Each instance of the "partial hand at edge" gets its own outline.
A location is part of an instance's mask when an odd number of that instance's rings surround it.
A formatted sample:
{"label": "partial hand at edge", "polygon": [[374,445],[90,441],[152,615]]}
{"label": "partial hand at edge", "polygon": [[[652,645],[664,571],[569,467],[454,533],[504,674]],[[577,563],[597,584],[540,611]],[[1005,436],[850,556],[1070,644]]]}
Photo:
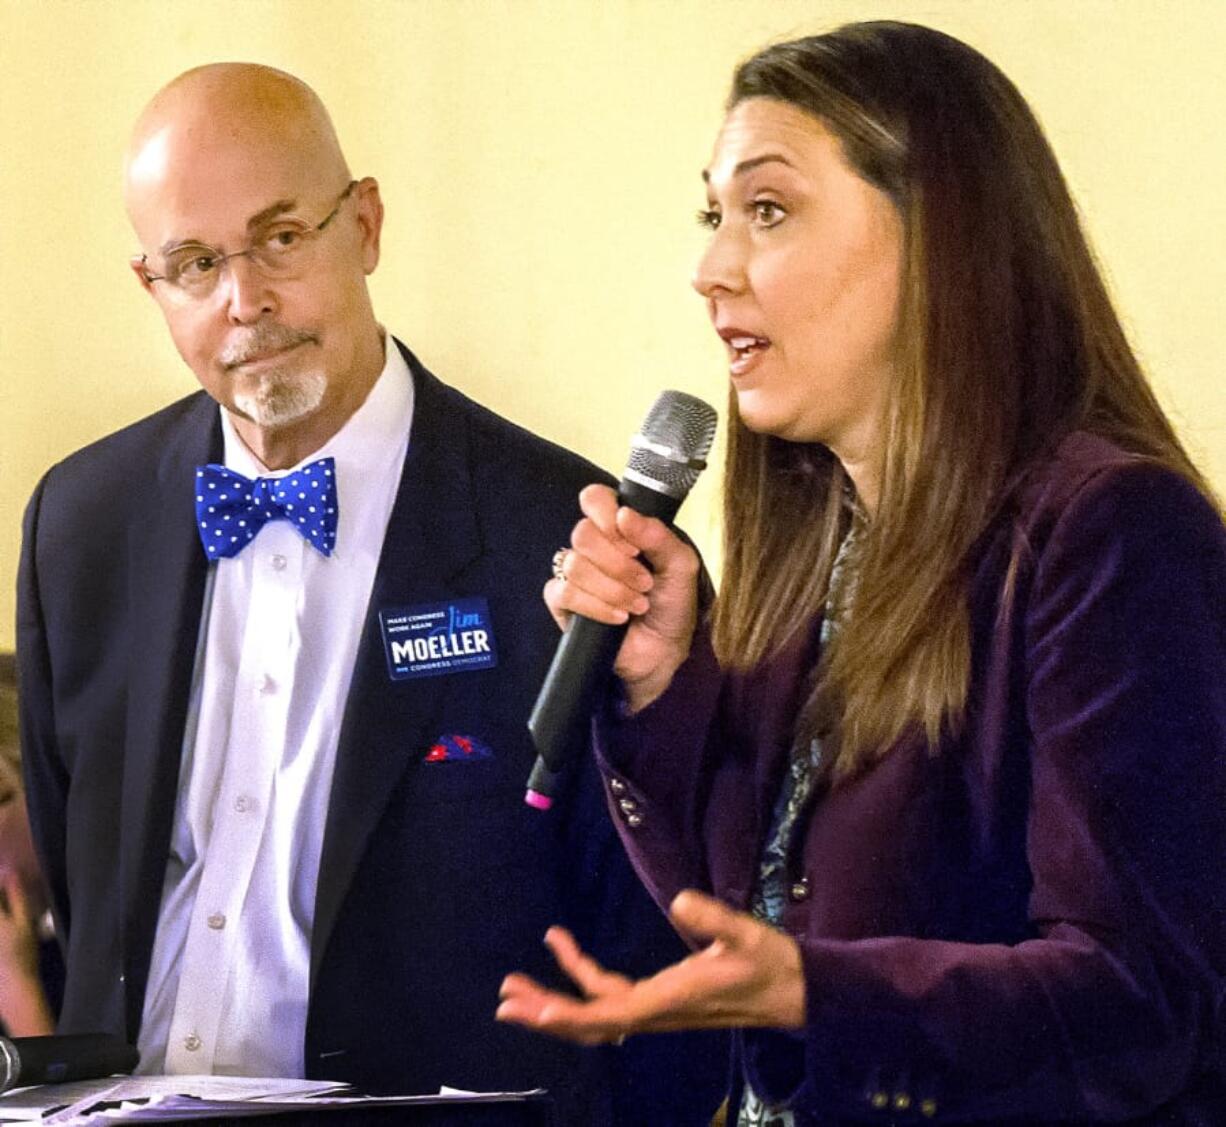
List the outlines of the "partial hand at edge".
{"label": "partial hand at edge", "polygon": [[793,938],[696,890],[684,890],[672,902],[669,918],[682,933],[706,944],[700,950],[652,976],[636,981],[606,970],[581,950],[569,932],[559,927],[551,928],[545,939],[559,965],[582,991],[580,1000],[545,988],[524,974],[509,974],[502,985],[496,1019],[584,1044],[616,1042],[628,1034],[737,1027],[801,1028],[805,1019],[805,985],[799,947]]}
{"label": "partial hand at edge", "polygon": [[20,875],[13,871],[3,869],[0,873],[0,1020],[12,1036],[42,1036],[54,1032],[54,1021],[41,986],[38,974],[38,941],[35,924]]}

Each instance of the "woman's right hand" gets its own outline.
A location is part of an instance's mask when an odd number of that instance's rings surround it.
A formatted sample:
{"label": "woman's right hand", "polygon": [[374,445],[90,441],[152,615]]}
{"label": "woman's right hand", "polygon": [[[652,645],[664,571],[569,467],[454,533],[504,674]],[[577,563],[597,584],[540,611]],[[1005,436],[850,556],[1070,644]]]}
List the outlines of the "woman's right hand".
{"label": "woman's right hand", "polygon": [[637,712],[662,694],[689,653],[697,620],[699,560],[696,552],[662,522],[618,505],[615,490],[603,485],[592,485],[582,490],[579,499],[583,517],[572,532],[572,546],[561,565],[565,579],[551,579],[544,588],[545,602],[561,628],[567,629],[572,613],[614,625],[631,622],[613,669],[625,685],[630,711]]}

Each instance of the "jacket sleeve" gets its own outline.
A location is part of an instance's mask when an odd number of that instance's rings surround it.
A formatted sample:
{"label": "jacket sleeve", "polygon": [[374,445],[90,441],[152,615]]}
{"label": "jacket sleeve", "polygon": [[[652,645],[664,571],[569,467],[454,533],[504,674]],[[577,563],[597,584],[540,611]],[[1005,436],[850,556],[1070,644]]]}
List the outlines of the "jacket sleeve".
{"label": "jacket sleeve", "polygon": [[706,629],[699,627],[690,653],[661,697],[633,717],[624,716],[621,695],[611,696],[593,724],[596,758],[603,777],[609,808],[633,867],[656,902],[665,910],[675,895],[685,887],[710,891],[704,837],[709,791],[703,784],[715,774],[715,758],[725,749],[720,712],[722,679]]}
{"label": "jacket sleeve", "polygon": [[[1057,521],[1037,560],[1024,612],[1024,704],[1030,735],[1030,807],[1025,848],[1033,884],[1028,907],[1033,938],[1013,945],[973,944],[914,938],[803,941],[808,1013],[805,1077],[795,1103],[850,1122],[1036,1123],[1046,1121],[1114,1122],[1137,1119],[1201,1087],[1222,1099],[1221,1026],[1226,965],[1226,538],[1219,514],[1189,485],[1165,472],[1141,464],[1101,472],[1085,483]],[[773,1034],[749,1035],[751,1074],[755,1047],[764,1052]]]}
{"label": "jacket sleeve", "polygon": [[51,897],[58,938],[65,944],[70,924],[65,858],[68,776],[58,748],[54,713],[50,657],[44,621],[38,563],[39,528],[46,478],[37,488],[27,508],[23,524],[23,539],[18,573],[17,644],[21,752],[27,804],[33,838]]}

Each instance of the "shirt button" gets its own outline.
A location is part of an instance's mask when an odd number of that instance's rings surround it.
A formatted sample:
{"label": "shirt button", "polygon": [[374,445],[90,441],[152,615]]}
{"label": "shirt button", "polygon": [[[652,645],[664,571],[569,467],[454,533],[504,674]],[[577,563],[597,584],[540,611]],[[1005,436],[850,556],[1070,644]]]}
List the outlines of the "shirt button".
{"label": "shirt button", "polygon": [[224,928],[226,924],[226,916],[221,913],[211,913],[207,919],[207,926],[211,929],[216,930],[220,930]]}
{"label": "shirt button", "polygon": [[619,796],[625,793],[626,789],[626,784],[620,779],[615,778],[610,780],[609,785],[610,790],[615,796]]}
{"label": "shirt button", "polygon": [[274,694],[277,690],[277,683],[269,674],[265,674],[260,684],[259,691],[262,695],[269,695]]}
{"label": "shirt button", "polygon": [[618,803],[619,807],[623,812],[630,813],[634,812],[637,808],[637,804],[636,801],[630,798],[623,798]]}
{"label": "shirt button", "polygon": [[195,1034],[190,1034],[184,1038],[183,1045],[186,1050],[190,1052],[198,1051],[201,1047],[202,1043],[200,1037]]}
{"label": "shirt button", "polygon": [[794,902],[800,902],[806,900],[809,894],[809,884],[808,879],[802,877],[791,885],[789,891],[789,897]]}
{"label": "shirt button", "polygon": [[639,813],[631,813],[626,816],[626,821],[630,828],[637,828],[643,823],[643,816]]}
{"label": "shirt button", "polygon": [[284,570],[287,565],[287,559],[284,555],[276,554],[271,557],[270,563],[273,569],[279,572]]}
{"label": "shirt button", "polygon": [[234,799],[233,806],[234,810],[239,813],[245,813],[254,808],[253,800],[243,794]]}

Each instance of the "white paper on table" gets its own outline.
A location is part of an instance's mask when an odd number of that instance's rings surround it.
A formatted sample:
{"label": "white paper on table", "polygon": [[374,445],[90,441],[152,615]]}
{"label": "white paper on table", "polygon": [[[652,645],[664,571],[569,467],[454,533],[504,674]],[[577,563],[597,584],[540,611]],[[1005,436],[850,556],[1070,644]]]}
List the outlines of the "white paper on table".
{"label": "white paper on table", "polygon": [[173,1076],[116,1077],[19,1088],[0,1096],[0,1121],[38,1121],[49,1125],[62,1123],[78,1117],[83,1111],[97,1103],[139,1099],[156,1100],[188,1093],[206,1099],[245,1101],[257,1100],[263,1097],[282,1098],[345,1090],[347,1085],[296,1079],[177,1075]]}
{"label": "white paper on table", "polygon": [[[24,1089],[9,1096],[30,1096],[27,1106],[32,1113],[11,1116],[26,1122],[36,1120],[51,1127],[74,1127],[155,1120],[163,1122],[218,1117],[258,1116],[306,1109],[321,1110],[377,1106],[429,1105],[524,1100],[544,1094],[544,1089],[515,1092],[466,1092],[450,1089],[437,1094],[373,1097],[350,1095],[346,1085],[297,1080],[204,1076],[170,1076],[162,1077],[132,1077]],[[0,1097],[0,1120],[10,1117],[5,1102],[8,1097]]]}

